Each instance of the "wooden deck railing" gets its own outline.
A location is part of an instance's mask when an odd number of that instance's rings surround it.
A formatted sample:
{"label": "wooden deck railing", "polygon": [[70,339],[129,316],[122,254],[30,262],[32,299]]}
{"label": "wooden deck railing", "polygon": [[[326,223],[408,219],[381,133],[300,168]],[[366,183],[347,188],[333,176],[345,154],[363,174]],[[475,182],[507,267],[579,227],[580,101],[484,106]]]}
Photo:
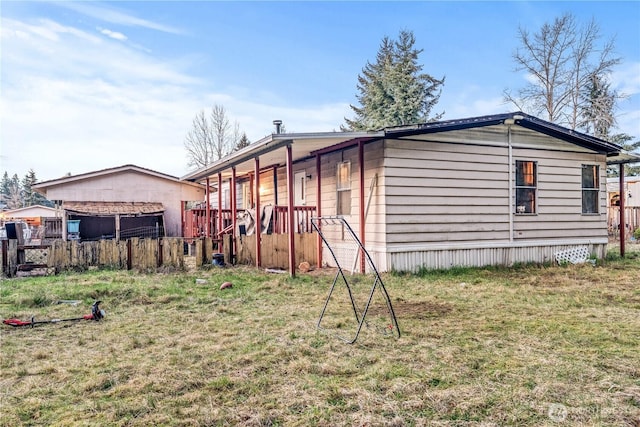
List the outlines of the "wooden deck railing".
{"label": "wooden deck railing", "polygon": [[[206,231],[206,208],[196,208],[185,211],[183,230],[183,238],[196,238],[205,237]],[[218,230],[218,221],[219,209],[210,209],[210,226],[211,236],[217,236],[221,230]],[[227,229],[232,223],[232,213],[231,209],[221,209],[220,213],[223,219],[222,224],[222,230]]]}
{"label": "wooden deck railing", "polygon": [[[294,206],[294,233],[310,233],[313,231],[311,223],[311,219],[315,214],[316,210],[315,206]],[[274,206],[274,219],[273,234],[286,234],[289,232],[288,227],[288,221],[287,217],[288,213],[288,206]]]}
{"label": "wooden deck railing", "polygon": [[[206,212],[205,208],[198,208],[185,211],[183,229],[183,237],[188,239],[205,237],[206,231]],[[294,206],[294,233],[310,233],[313,231],[311,223],[311,219],[316,213],[316,206]],[[231,209],[223,209],[220,211],[223,218],[222,230],[218,230],[218,209],[210,209],[210,225],[211,235],[214,239],[218,238],[223,234],[227,234],[232,232],[232,228],[230,227],[233,223]],[[271,229],[273,234],[288,234],[288,206],[274,206],[273,211]],[[239,209],[238,213],[245,211]]]}

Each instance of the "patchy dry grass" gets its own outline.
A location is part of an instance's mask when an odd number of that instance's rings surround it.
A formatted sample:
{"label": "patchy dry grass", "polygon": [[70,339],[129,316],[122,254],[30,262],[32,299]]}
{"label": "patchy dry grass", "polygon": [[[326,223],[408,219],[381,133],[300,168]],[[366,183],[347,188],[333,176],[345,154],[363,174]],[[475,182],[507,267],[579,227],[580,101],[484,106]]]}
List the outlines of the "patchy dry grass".
{"label": "patchy dry grass", "polygon": [[[4,280],[0,286],[0,317],[50,319],[88,313],[93,300],[101,299],[108,316],[101,322],[57,323],[27,329],[1,325],[0,378],[0,422],[1,426],[34,425],[197,426],[236,425],[334,426],[339,425],[424,425],[447,426],[486,425],[566,425],[639,426],[640,417],[640,256],[626,260],[611,260],[601,266],[525,267],[510,269],[464,269],[415,275],[391,274],[383,276],[403,334],[400,339],[387,338],[365,327],[356,345],[348,345],[315,327],[333,276],[325,274],[302,275],[295,279],[244,268],[216,269],[185,273],[149,275],[103,271],[43,278]],[[82,306],[55,305],[58,300],[82,299]],[[220,292],[219,284],[231,280],[233,288]],[[382,308],[373,306],[372,315]]]}

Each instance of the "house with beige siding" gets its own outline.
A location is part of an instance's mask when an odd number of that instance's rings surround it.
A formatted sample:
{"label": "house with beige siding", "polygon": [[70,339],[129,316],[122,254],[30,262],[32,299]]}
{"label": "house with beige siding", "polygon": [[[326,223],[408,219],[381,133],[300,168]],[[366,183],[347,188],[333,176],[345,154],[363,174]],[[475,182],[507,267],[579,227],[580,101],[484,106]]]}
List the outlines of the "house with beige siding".
{"label": "house with beige siding", "polygon": [[[85,173],[37,183],[32,189],[44,195],[47,199],[55,202],[62,213],[62,230],[72,230],[68,226],[68,221],[79,221],[78,235],[73,235],[83,240],[106,238],[143,237],[150,234],[143,230],[150,230],[152,236],[181,236],[183,215],[185,202],[204,200],[205,190],[201,184],[182,181],[176,177],[134,165],[124,165],[117,167]],[[69,234],[63,232],[63,238],[67,238]]]}
{"label": "house with beige siding", "polygon": [[[510,265],[516,263],[551,262],[556,252],[585,245],[593,256],[600,258],[605,255],[607,246],[607,212],[606,169],[608,164],[640,161],[640,157],[624,153],[620,146],[573,131],[520,112],[390,128],[369,132],[345,132],[272,134],[229,156],[185,176],[182,180],[204,183],[205,187],[230,188],[230,218],[234,222],[246,208],[255,219],[257,237],[251,241],[250,262],[262,267],[265,241],[272,232],[288,234],[287,247],[274,250],[288,252],[284,264],[269,266],[289,269],[293,275],[300,260],[294,235],[313,234],[308,217],[341,216],[347,221],[367,249],[379,271],[413,271],[461,266]],[[223,225],[217,211],[207,214],[207,234],[215,237],[230,231],[234,237],[234,247],[247,245],[238,227]],[[319,266],[333,263],[319,238],[315,236],[317,248],[314,261]],[[330,245],[340,247],[343,235],[330,236]],[[245,186],[243,197],[237,196],[241,182]],[[272,222],[264,222],[267,210]],[[207,194],[211,207],[215,197]]]}

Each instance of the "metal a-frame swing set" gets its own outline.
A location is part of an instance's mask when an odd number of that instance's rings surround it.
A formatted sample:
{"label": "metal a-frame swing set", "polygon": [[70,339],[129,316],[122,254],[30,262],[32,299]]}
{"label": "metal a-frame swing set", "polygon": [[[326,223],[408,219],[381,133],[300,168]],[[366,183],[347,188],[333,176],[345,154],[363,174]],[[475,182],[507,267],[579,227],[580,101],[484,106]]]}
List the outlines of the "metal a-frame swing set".
{"label": "metal a-frame swing set", "polygon": [[[349,300],[348,309],[355,319],[356,327],[354,335],[350,337],[346,337],[338,333],[333,334],[338,338],[349,344],[355,343],[363,327],[371,328],[373,326],[367,319],[367,314],[370,309],[377,289],[384,300],[388,316],[383,326],[374,326],[375,330],[386,336],[400,337],[400,330],[390,298],[378,271],[370,255],[346,220],[341,216],[324,216],[311,218],[311,224],[321,238],[325,247],[330,253],[337,267],[337,271],[317,323],[317,329],[327,332],[330,331],[322,326],[333,294],[337,288],[340,277],[345,285]],[[363,257],[369,268],[369,273],[373,274],[373,282],[365,299],[359,303],[354,292],[354,280],[349,280],[331,243],[323,228],[326,230],[327,226],[340,227],[340,232],[344,239],[349,238],[358,246],[353,265],[356,265],[358,257]]]}

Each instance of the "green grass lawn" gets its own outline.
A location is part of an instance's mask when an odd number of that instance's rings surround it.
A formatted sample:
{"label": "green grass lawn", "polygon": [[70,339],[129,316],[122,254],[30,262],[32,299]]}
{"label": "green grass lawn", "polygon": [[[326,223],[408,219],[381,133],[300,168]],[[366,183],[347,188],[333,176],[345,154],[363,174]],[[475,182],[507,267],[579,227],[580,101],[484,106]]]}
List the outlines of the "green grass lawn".
{"label": "green grass lawn", "polygon": [[[640,256],[633,254],[627,260],[612,259],[597,266],[527,266],[509,269],[460,269],[416,275],[383,275],[402,333],[398,340],[366,326],[354,346],[346,344],[328,331],[319,332],[315,326],[334,275],[316,272],[294,278],[241,267],[166,274],[140,274],[118,271],[96,271],[43,278],[3,280],[0,286],[0,317],[43,320],[89,314],[92,301],[99,299],[108,316],[101,321],[64,322],[20,329],[0,324],[0,425],[94,426],[339,425],[433,425],[440,426],[499,425],[537,426],[543,425],[634,426],[640,425]],[[328,313],[328,324],[345,333],[353,331],[353,319],[336,304]],[[359,289],[368,289],[370,277],[353,277]],[[376,298],[371,309],[372,318],[385,312]],[[81,305],[55,304],[58,300],[82,300]],[[218,289],[224,280],[234,283],[232,289]]]}

